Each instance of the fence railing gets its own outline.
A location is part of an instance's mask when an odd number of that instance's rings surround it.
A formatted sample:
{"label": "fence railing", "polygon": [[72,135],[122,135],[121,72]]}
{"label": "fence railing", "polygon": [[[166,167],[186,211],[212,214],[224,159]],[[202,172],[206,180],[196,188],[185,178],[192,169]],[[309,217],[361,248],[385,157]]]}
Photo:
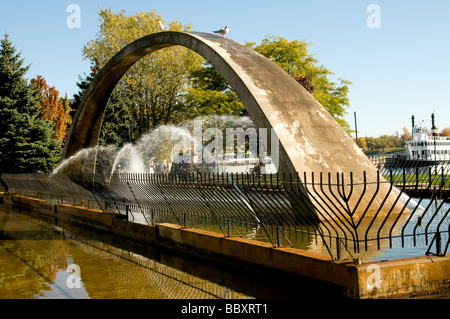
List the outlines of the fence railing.
{"label": "fence railing", "polygon": [[405,160],[404,158],[396,156],[369,156],[369,158],[382,175],[389,181],[395,185],[402,188],[407,192],[416,196],[420,196],[421,191],[424,195],[432,193],[435,196],[443,196],[443,193],[448,193],[450,189],[450,161],[446,160],[437,161],[419,160]]}
{"label": "fence railing", "polygon": [[[363,182],[353,183],[353,174],[298,174],[294,176],[231,174],[220,175],[210,174],[179,175],[175,174],[115,174],[110,176],[90,175],[13,175],[3,174],[1,177],[9,193],[41,197],[49,201],[82,205],[127,216],[129,221],[151,224],[163,222],[172,222],[184,227],[196,227],[215,231],[227,236],[240,236],[269,242],[275,247],[290,246],[327,253],[334,259],[353,258],[367,259],[380,258],[387,254],[396,258],[403,256],[413,248],[416,254],[432,253],[442,255],[448,251],[450,225],[449,218],[450,206],[440,196],[413,198],[406,193],[409,183],[416,185],[427,184],[438,193],[448,188],[447,178],[440,175],[431,177],[418,175],[413,178],[383,179],[381,170],[376,180],[368,180],[364,174]],[[394,198],[394,203],[386,201],[387,197]],[[369,187],[376,192],[366,192]]]}

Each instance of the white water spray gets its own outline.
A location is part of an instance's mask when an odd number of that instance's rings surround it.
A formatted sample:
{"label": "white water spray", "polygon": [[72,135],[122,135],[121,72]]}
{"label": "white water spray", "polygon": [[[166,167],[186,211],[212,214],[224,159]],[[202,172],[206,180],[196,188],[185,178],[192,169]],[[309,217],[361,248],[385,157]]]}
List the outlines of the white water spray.
{"label": "white water spray", "polygon": [[[171,164],[178,155],[174,152],[187,152],[190,157],[192,148],[201,148],[201,154],[204,148],[202,139],[204,135],[196,136],[195,131],[195,125],[201,121],[203,129],[214,128],[224,131],[228,128],[241,128],[245,130],[249,128],[255,128],[252,120],[248,117],[238,117],[226,115],[221,116],[202,116],[192,120],[186,121],[177,126],[171,125],[162,125],[145,134],[134,144],[127,144],[118,149],[114,146],[99,146],[82,150],[70,158],[63,161],[52,173],[55,174],[71,170],[71,167],[80,167],[79,171],[83,174],[83,167],[88,167],[95,162],[96,173],[101,173],[107,175],[118,173],[153,173],[162,168],[167,172]],[[183,148],[179,145],[188,145],[189,149]],[[179,143],[182,139],[185,144]]]}

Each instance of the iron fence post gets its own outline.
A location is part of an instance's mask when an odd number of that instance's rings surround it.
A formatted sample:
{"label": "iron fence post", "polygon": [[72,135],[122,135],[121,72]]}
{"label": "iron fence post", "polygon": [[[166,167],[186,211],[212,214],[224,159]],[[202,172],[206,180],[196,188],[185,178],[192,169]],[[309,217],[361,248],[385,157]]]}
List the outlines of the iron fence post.
{"label": "iron fence post", "polygon": [[419,186],[419,171],[418,167],[415,167],[416,176],[415,183],[415,191],[417,191]]}
{"label": "iron fence post", "polygon": [[155,209],[151,208],[151,225],[154,226],[155,225],[154,218],[154,210]]}
{"label": "iron fence post", "polygon": [[279,227],[277,225],[276,231],[277,229],[277,247],[281,247],[281,231]]}
{"label": "iron fence post", "polygon": [[336,239],[336,260],[341,260],[342,254],[340,238],[338,236]]}
{"label": "iron fence post", "polygon": [[404,167],[402,172],[403,184],[403,189],[407,188],[406,187],[406,174],[405,169]]}
{"label": "iron fence post", "polygon": [[441,244],[441,235],[439,231],[437,231],[435,235],[436,239],[436,252],[438,256],[441,256],[442,255]]}
{"label": "iron fence post", "polygon": [[432,174],[431,167],[432,166],[428,167],[428,174],[429,184],[428,188],[430,189],[432,185]]}

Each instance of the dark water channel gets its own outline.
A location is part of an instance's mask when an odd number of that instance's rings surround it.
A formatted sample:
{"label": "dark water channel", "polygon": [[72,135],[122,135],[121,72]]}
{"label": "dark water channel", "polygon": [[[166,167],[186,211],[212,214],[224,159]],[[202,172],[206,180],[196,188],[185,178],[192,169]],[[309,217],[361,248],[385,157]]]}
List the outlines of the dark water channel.
{"label": "dark water channel", "polygon": [[265,278],[226,270],[214,265],[188,257],[175,254],[144,245],[81,228],[75,229],[56,225],[54,220],[45,221],[34,216],[17,212],[7,213],[0,205],[0,299],[214,299],[287,298],[296,297],[306,291],[296,283],[293,287],[280,282],[276,283]]}

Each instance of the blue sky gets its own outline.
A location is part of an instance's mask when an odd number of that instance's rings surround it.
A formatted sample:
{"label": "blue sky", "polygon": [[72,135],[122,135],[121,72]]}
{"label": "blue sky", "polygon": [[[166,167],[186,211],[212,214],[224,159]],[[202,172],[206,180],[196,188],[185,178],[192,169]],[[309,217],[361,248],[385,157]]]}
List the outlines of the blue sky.
{"label": "blue sky", "polygon": [[[250,42],[260,43],[267,35],[281,36],[291,40],[303,40],[312,43],[310,50],[323,65],[339,76],[352,82],[349,95],[351,104],[346,119],[354,128],[354,111],[357,115],[358,136],[375,136],[402,133],[402,128],[411,126],[411,115],[415,115],[417,121],[424,121],[427,126],[431,126],[431,113],[435,112],[437,128],[450,127],[450,102],[448,96],[450,88],[450,0],[416,0],[345,0],[341,1],[331,0],[281,0],[277,1],[255,0],[236,1],[194,0],[189,1],[167,0],[163,1],[69,0],[32,1],[18,0],[13,1],[3,1],[0,7],[0,33],[7,32],[24,59],[26,65],[31,65],[28,78],[41,75],[63,95],[67,93],[69,98],[78,91],[76,84],[79,76],[89,72],[89,62],[83,60],[81,50],[88,41],[95,38],[98,31],[98,9],[111,7],[114,12],[124,10],[130,14],[153,9],[168,22],[176,20],[185,24],[192,23],[195,31],[210,32],[227,25],[231,28],[228,37],[241,43]],[[66,10],[70,4],[77,4],[81,10],[81,28],[67,28],[66,21],[70,14]],[[381,28],[369,28],[366,22],[373,12],[366,12],[369,4],[376,4],[380,9]]]}

